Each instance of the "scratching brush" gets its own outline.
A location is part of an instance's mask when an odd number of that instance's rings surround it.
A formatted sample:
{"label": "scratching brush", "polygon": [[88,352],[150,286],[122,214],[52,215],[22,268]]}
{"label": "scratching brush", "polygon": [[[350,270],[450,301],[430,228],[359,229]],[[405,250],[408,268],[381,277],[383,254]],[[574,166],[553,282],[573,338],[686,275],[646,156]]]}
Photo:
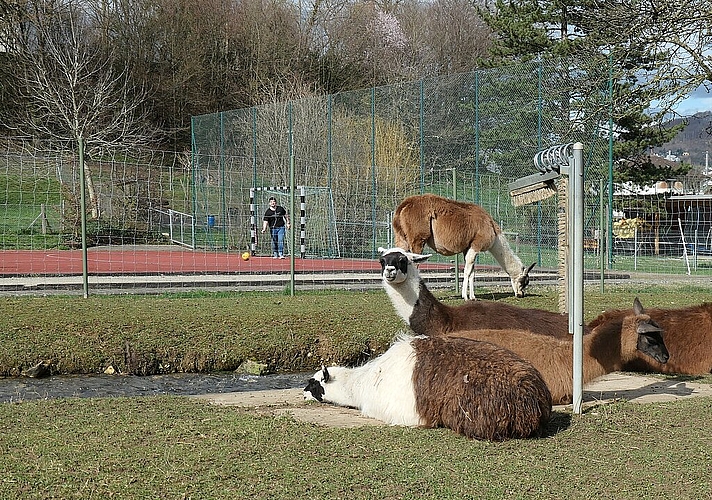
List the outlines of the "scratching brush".
{"label": "scratching brush", "polygon": [[562,178],[558,184],[559,195],[558,202],[557,225],[557,233],[558,245],[557,250],[558,264],[559,296],[558,304],[560,313],[566,313],[569,309],[568,298],[569,284],[568,280],[569,276],[568,263],[569,265],[569,253],[568,228],[569,226],[567,208],[568,204],[568,178]]}
{"label": "scratching brush", "polygon": [[539,152],[534,156],[534,164],[539,173],[520,178],[509,184],[510,196],[515,207],[540,201],[555,195],[557,191],[554,181],[560,175],[562,167],[569,165],[572,157],[570,151],[574,144],[564,144],[555,146]]}
{"label": "scratching brush", "polygon": [[547,172],[542,174],[534,174],[517,180],[509,184],[510,195],[513,206],[516,207],[544,200],[555,195],[557,191],[554,180],[559,177],[558,172]]}

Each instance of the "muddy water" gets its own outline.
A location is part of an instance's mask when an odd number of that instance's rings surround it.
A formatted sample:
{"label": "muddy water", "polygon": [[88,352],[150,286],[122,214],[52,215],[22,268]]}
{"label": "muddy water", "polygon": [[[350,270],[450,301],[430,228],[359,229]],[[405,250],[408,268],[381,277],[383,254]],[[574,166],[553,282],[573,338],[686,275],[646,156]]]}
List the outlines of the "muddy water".
{"label": "muddy water", "polygon": [[164,395],[195,395],[199,394],[237,392],[276,389],[285,389],[305,387],[309,374],[280,374],[261,376],[246,375],[231,373],[217,374],[178,374],[146,376],[98,375],[56,376],[45,378],[0,378],[0,403],[72,397],[86,398],[97,397],[118,397]]}

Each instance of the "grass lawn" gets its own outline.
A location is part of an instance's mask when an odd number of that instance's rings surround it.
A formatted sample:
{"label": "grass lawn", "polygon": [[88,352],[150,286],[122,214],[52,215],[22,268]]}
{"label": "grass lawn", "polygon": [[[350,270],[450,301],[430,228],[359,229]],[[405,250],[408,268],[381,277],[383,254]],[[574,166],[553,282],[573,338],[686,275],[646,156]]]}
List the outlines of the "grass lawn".
{"label": "grass lawn", "polygon": [[[445,429],[417,429],[393,427],[325,428],[297,421],[288,416],[272,417],[233,407],[217,407],[186,397],[146,397],[31,401],[0,404],[0,499],[28,498],[209,499],[253,498],[258,499],[402,499],[597,498],[626,499],[657,498],[694,499],[711,498],[712,430],[712,398],[696,398],[674,402],[641,404],[622,402],[589,408],[580,416],[556,411],[544,438],[493,443],[468,440]],[[232,369],[245,359],[264,361],[280,371],[313,370],[323,362],[358,363],[385,350],[402,325],[383,291],[365,292],[305,292],[294,297],[264,293],[202,293],[162,296],[28,297],[0,298],[0,368],[6,376],[40,360],[51,360],[58,372],[100,372],[109,364],[125,372],[155,369],[182,371]],[[610,286],[603,295],[594,287],[586,290],[585,319],[589,320],[605,309],[630,306],[637,295],[647,307],[680,307],[709,299],[708,287]],[[557,291],[537,287],[531,296],[518,301],[497,291],[478,290],[479,297],[555,310]],[[458,303],[452,292],[439,291],[440,299]],[[695,380],[712,384],[712,375]]]}
{"label": "grass lawn", "polygon": [[502,443],[471,441],[444,429],[418,429],[394,427],[324,428],[296,421],[289,416],[267,417],[231,407],[215,407],[187,398],[153,397],[84,400],[72,399],[0,405],[0,498],[232,499],[241,498],[278,499],[412,499],[587,498],[634,499],[648,498],[703,499],[711,496],[709,467],[712,460],[712,398],[698,398],[671,403],[637,404],[625,402],[591,408],[579,417],[555,411],[547,437],[534,440],[515,440]]}
{"label": "grass lawn", "polygon": [[[42,361],[51,363],[53,373],[103,373],[110,365],[115,371],[140,375],[159,373],[230,371],[248,359],[268,364],[273,371],[298,372],[316,370],[322,363],[357,364],[384,351],[404,326],[383,290],[365,292],[333,291],[302,292],[295,296],[258,292],[224,293],[200,292],[159,296],[91,296],[87,299],[64,296],[32,297],[5,297],[0,300],[0,376],[18,376],[21,371]],[[679,307],[709,300],[709,288],[697,286],[638,285],[634,286],[608,286],[602,295],[594,285],[586,288],[584,319],[589,321],[608,308],[631,308],[634,297],[639,297],[645,307]],[[552,287],[535,287],[525,299],[516,299],[506,288],[496,291],[477,289],[481,300],[495,300],[554,311],[558,306],[558,291]],[[439,290],[437,294],[443,301],[456,304],[462,300],[451,291]]]}

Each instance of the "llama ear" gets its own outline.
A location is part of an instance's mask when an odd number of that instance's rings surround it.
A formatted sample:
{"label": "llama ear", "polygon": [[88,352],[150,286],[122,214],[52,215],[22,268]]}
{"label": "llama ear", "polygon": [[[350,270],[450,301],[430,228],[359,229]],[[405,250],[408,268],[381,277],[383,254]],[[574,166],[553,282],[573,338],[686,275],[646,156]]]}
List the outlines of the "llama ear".
{"label": "llama ear", "polygon": [[633,305],[633,311],[635,315],[639,315],[644,314],[644,309],[638,297],[635,297]]}
{"label": "llama ear", "polygon": [[383,247],[378,247],[378,250],[379,254],[383,255],[386,251],[387,249]]}
{"label": "llama ear", "polygon": [[524,275],[528,275],[529,273],[536,264],[536,262],[533,262],[529,267],[525,269],[525,268],[522,269]]}
{"label": "llama ear", "polygon": [[325,383],[327,383],[329,380],[330,379],[330,375],[327,369],[324,365],[322,365],[323,381]]}
{"label": "llama ear", "polygon": [[429,259],[432,255],[433,254],[413,254],[412,253],[411,258],[414,263],[420,263],[425,261]]}

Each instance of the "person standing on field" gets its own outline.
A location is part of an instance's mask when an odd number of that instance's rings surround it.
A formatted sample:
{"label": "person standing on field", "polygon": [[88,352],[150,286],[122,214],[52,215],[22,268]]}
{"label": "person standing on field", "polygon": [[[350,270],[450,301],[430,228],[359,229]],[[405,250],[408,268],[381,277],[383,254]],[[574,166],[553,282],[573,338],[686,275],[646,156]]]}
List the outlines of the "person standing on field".
{"label": "person standing on field", "polygon": [[271,235],[273,258],[277,258],[284,259],[284,248],[285,226],[288,230],[290,227],[289,217],[285,208],[277,204],[276,197],[269,197],[269,207],[265,212],[263,220],[263,224],[262,233],[265,233],[269,226]]}

